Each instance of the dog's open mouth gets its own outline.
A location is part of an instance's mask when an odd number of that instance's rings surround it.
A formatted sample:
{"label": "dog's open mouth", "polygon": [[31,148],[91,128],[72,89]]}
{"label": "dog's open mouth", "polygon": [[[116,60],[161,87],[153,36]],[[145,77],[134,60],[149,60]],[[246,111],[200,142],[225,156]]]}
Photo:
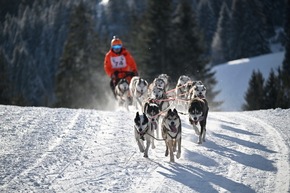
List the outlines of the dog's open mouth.
{"label": "dog's open mouth", "polygon": [[177,132],[177,129],[175,125],[171,125],[169,126],[171,131],[175,133]]}

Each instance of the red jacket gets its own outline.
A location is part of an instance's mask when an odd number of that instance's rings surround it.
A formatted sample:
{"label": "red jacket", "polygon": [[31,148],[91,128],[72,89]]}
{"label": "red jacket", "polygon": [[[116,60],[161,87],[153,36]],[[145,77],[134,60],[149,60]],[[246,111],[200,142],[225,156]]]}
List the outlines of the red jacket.
{"label": "red jacket", "polygon": [[117,54],[118,53],[113,52],[112,49],[106,54],[104,62],[104,69],[106,73],[111,78],[115,71],[116,71],[120,72],[116,78],[121,79],[119,78],[124,78],[124,76],[130,83],[130,81],[132,77],[131,76],[125,77],[126,76],[126,73],[123,72],[132,72],[137,73],[137,67],[135,62],[133,58],[129,52],[124,48],[122,48],[121,52]]}

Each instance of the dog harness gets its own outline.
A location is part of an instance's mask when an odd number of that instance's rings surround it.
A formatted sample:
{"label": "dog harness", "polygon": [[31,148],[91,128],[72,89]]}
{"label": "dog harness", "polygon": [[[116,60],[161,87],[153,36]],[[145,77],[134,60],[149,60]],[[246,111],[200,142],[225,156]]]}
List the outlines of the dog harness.
{"label": "dog harness", "polygon": [[[169,132],[166,133],[166,137],[168,134],[172,139],[176,139],[180,131],[180,129],[178,129],[176,135],[174,136],[170,135]],[[168,129],[167,127],[165,127],[167,131],[168,131]],[[164,138],[166,139],[168,137]],[[163,129],[164,129],[164,128],[163,127]],[[169,129],[170,129],[171,128],[169,128]]]}
{"label": "dog harness", "polygon": [[149,127],[148,128],[148,124],[147,126],[144,131],[144,132],[141,131],[140,133],[138,129],[136,126],[137,125],[134,126],[137,132],[140,136],[140,140],[141,138],[144,142],[145,139],[144,136],[147,132]]}

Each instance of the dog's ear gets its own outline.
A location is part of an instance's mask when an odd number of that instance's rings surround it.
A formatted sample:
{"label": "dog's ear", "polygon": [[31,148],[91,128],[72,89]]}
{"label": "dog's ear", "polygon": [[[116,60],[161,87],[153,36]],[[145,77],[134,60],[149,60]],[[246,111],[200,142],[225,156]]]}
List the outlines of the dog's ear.
{"label": "dog's ear", "polygon": [[177,110],[174,108],[173,112],[176,114],[178,114]]}
{"label": "dog's ear", "polygon": [[168,114],[171,114],[172,112],[172,110],[170,108],[168,111]]}
{"label": "dog's ear", "polygon": [[137,112],[134,120],[135,124],[139,124],[140,120],[140,117],[138,112]]}

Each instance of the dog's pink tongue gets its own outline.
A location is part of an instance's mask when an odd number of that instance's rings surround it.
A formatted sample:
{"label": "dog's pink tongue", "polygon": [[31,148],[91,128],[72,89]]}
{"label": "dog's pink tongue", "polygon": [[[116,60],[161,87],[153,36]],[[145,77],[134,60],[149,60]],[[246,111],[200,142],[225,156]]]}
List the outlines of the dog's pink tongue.
{"label": "dog's pink tongue", "polygon": [[175,125],[170,125],[170,128],[172,132],[176,133],[177,131],[177,127],[176,129]]}

